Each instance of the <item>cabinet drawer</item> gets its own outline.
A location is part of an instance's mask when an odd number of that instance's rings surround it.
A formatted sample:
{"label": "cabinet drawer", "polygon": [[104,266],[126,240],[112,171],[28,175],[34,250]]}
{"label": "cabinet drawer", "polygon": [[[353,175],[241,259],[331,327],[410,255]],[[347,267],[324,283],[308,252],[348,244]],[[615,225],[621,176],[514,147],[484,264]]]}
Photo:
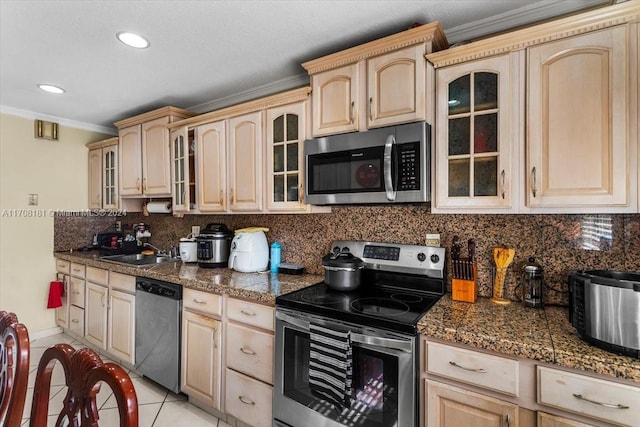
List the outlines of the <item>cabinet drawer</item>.
{"label": "cabinet drawer", "polygon": [[273,307],[249,302],[231,298],[227,299],[227,315],[229,319],[249,325],[272,331],[274,331],[274,311]]}
{"label": "cabinet drawer", "polygon": [[543,412],[537,411],[537,427],[593,427],[592,425],[583,423],[578,421],[570,420],[566,418],[549,414]]}
{"label": "cabinet drawer", "polygon": [[57,259],[56,262],[56,272],[61,273],[69,275],[70,273],[70,265],[71,263],[69,261]]}
{"label": "cabinet drawer", "polygon": [[80,278],[85,278],[85,270],[86,266],[82,264],[71,262],[70,271],[71,276],[72,276]]}
{"label": "cabinet drawer", "polygon": [[229,323],[227,331],[226,355],[227,365],[232,368],[270,384],[273,384],[273,366],[274,344],[274,336],[268,333],[262,332],[242,326]]}
{"label": "cabinet drawer", "polygon": [[136,277],[115,272],[111,272],[109,276],[109,285],[111,289],[119,290],[125,292],[132,294],[135,294],[136,286]]}
{"label": "cabinet drawer", "polygon": [[69,331],[80,337],[84,337],[84,309],[71,305],[69,308]]}
{"label": "cabinet drawer", "polygon": [[637,416],[640,412],[640,388],[549,368],[537,366],[538,392],[538,403],[622,425],[637,425]]}
{"label": "cabinet drawer", "polygon": [[518,377],[519,369],[517,361],[436,343],[427,342],[426,365],[428,372],[510,395],[518,396],[519,390],[519,382]]}
{"label": "cabinet drawer", "polygon": [[226,412],[240,420],[254,427],[272,427],[272,409],[273,387],[234,371],[230,369],[226,369]]}
{"label": "cabinet drawer", "polygon": [[78,307],[84,308],[85,302],[85,281],[86,280],[74,277],[71,277],[69,281],[69,294],[68,296],[70,304],[74,305]]}
{"label": "cabinet drawer", "polygon": [[[91,282],[97,284],[106,286],[108,284],[109,272],[108,270],[98,268],[89,266],[86,266],[86,279]],[[112,273],[115,274],[117,273]]]}
{"label": "cabinet drawer", "polygon": [[222,316],[222,299],[221,295],[199,291],[186,288],[183,291],[183,308],[192,310],[207,314],[218,316]]}

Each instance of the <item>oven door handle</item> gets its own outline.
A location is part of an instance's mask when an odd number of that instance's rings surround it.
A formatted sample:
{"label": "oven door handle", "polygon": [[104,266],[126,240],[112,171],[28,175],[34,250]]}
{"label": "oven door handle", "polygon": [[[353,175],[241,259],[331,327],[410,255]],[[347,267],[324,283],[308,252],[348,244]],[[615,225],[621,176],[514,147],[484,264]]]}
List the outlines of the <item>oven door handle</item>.
{"label": "oven door handle", "polygon": [[[352,332],[351,335],[351,342],[397,350],[403,351],[408,353],[412,352],[413,343],[409,340],[403,340],[391,338],[378,337]],[[309,332],[309,321],[294,317],[276,310],[276,318],[294,326],[305,332]],[[329,327],[332,325],[324,325]]]}
{"label": "oven door handle", "polygon": [[[393,187],[392,170],[392,159],[393,147],[396,142],[394,135],[389,135],[386,140],[384,152],[383,165],[384,173],[385,189],[387,200],[392,201],[396,200],[396,191]],[[393,165],[394,168],[397,165]]]}

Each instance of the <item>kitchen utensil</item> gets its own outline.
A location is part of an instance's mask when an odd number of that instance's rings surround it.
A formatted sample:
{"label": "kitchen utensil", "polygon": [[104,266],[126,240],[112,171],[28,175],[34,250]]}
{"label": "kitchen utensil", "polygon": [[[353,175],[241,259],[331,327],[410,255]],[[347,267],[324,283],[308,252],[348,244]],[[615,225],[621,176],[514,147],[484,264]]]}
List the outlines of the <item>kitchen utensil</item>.
{"label": "kitchen utensil", "polygon": [[363,260],[347,252],[340,252],[336,253],[330,253],[324,256],[322,260],[323,267],[325,271],[325,283],[329,288],[340,291],[351,291],[357,289],[360,285],[361,273],[364,266]]}
{"label": "kitchen utensil", "polygon": [[232,232],[223,224],[209,223],[196,238],[197,246],[197,259],[199,267],[210,268],[216,268],[227,267],[229,256],[229,248],[232,236]]}
{"label": "kitchen utensil", "polygon": [[522,280],[521,284],[522,288],[522,296],[525,306],[536,308],[542,308],[543,304],[543,269],[541,265],[535,262],[534,258],[530,257],[523,268]]}
{"label": "kitchen utensil", "polygon": [[494,284],[492,302],[503,304],[509,304],[510,300],[504,299],[504,287],[507,270],[514,258],[515,254],[515,249],[511,248],[497,247],[494,250],[494,261],[496,265]]}

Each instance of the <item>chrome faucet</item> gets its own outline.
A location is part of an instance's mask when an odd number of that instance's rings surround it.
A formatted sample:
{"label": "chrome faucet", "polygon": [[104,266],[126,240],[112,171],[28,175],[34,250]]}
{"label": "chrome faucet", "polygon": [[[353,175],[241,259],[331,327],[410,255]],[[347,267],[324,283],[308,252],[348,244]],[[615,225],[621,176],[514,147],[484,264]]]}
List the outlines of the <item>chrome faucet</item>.
{"label": "chrome faucet", "polygon": [[155,250],[157,255],[162,256],[170,256],[170,253],[155,246],[149,243],[145,242],[144,244],[143,242],[143,247],[149,247]]}

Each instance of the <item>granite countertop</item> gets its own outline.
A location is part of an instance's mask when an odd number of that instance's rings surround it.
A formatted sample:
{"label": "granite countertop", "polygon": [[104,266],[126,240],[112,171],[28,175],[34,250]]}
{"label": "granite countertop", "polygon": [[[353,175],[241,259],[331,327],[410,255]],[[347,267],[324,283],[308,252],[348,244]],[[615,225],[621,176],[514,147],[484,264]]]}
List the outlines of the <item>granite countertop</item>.
{"label": "granite countertop", "polygon": [[463,302],[453,301],[448,293],[419,321],[418,330],[426,337],[491,351],[514,357],[529,359],[632,381],[640,384],[640,360],[614,354],[591,345],[582,340],[568,320],[568,312],[566,308],[552,306],[541,309],[526,308],[523,304],[515,302],[507,305],[494,304],[487,298],[479,298],[474,304]]}
{"label": "granite countertop", "polygon": [[258,302],[274,306],[276,297],[311,285],[323,281],[323,276],[306,274],[296,275],[261,273],[240,273],[227,268],[200,268],[195,264],[185,264],[180,261],[156,264],[152,266],[136,267],[117,264],[101,261],[95,252],[55,252],[54,257],[60,259],[79,263],[120,273],[166,281],[183,285],[184,287],[219,294],[225,293],[230,296]]}

